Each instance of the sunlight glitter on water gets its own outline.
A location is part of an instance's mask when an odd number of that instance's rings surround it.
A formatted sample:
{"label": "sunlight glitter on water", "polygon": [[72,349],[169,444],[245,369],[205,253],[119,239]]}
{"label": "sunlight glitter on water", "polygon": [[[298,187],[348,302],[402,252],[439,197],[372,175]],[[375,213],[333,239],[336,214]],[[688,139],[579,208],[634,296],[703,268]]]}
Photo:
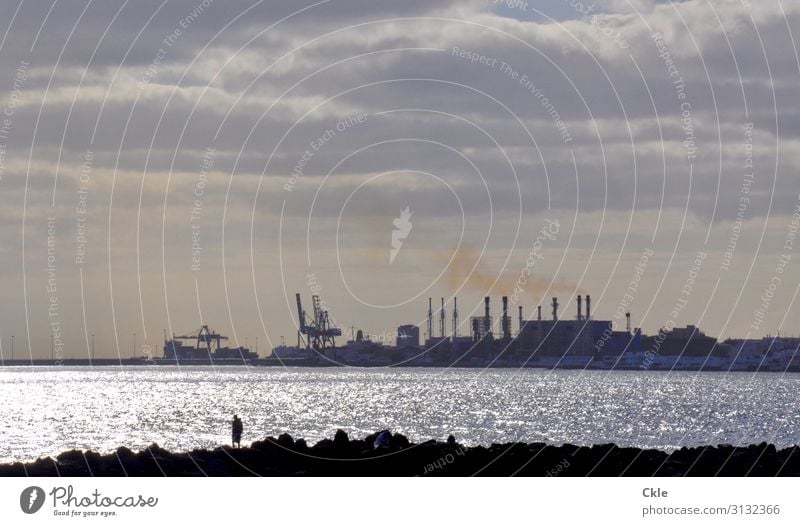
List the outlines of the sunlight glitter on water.
{"label": "sunlight glitter on water", "polygon": [[238,413],[245,423],[244,443],[285,432],[313,443],[340,428],[357,437],[387,428],[407,435],[413,441],[443,439],[452,432],[462,443],[471,444],[515,441],[586,444],[613,442],[625,446],[670,449],[684,446],[770,442],[781,448],[800,442],[800,375],[654,372],[430,369],[248,368],[233,367],[19,368],[0,368],[1,433],[0,462],[29,460],[75,448],[107,452],[123,445],[135,450],[156,443],[170,450],[185,451],[228,443],[231,416]]}

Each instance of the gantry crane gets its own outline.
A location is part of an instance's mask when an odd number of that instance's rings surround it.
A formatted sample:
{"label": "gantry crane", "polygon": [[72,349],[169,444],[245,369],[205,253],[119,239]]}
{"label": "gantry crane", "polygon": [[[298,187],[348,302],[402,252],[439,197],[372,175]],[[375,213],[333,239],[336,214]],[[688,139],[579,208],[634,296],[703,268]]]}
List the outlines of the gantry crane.
{"label": "gantry crane", "polygon": [[313,317],[307,315],[302,306],[300,293],[296,293],[296,298],[299,322],[299,334],[306,335],[305,342],[307,348],[312,348],[318,350],[335,347],[335,336],[341,336],[342,332],[340,328],[335,327],[331,324],[328,311],[321,307],[319,295],[312,295]]}
{"label": "gantry crane", "polygon": [[198,354],[199,357],[201,349],[207,350],[208,356],[213,356],[222,348],[221,341],[230,339],[228,337],[220,335],[219,333],[213,332],[209,329],[208,325],[203,325],[197,334],[181,336],[173,336],[173,342],[176,340],[190,340],[195,341],[195,350]]}

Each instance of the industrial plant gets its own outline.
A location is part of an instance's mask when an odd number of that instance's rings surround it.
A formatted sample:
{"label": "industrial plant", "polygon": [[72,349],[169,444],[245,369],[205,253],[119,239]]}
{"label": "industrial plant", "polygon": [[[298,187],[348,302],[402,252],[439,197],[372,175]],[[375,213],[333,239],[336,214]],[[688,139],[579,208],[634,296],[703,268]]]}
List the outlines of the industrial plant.
{"label": "industrial plant", "polygon": [[534,367],[554,369],[592,369],[729,371],[800,371],[800,338],[768,337],[760,339],[718,341],[693,325],[659,330],[658,334],[649,336],[631,325],[631,312],[625,314],[625,328],[617,327],[613,321],[595,319],[591,312],[591,295],[577,295],[574,316],[561,317],[558,297],[553,297],[549,305],[550,315],[544,319],[541,305],[536,307],[535,319],[525,319],[522,305],[517,307],[517,321],[514,329],[507,296],[502,296],[499,323],[493,318],[490,297],[484,297],[483,315],[469,317],[469,335],[459,335],[460,324],[457,297],[452,299],[449,330],[446,303],[444,297],[435,311],[432,297],[428,299],[424,340],[420,342],[420,327],[411,323],[398,326],[395,346],[372,340],[360,330],[353,332],[352,338],[343,345],[336,345],[336,338],[342,336],[342,330],[331,323],[331,317],[317,296],[312,297],[313,313],[306,313],[297,293],[298,325],[297,346],[283,345],[273,348],[271,359],[286,365],[326,366],[335,365],[358,366],[503,367]]}

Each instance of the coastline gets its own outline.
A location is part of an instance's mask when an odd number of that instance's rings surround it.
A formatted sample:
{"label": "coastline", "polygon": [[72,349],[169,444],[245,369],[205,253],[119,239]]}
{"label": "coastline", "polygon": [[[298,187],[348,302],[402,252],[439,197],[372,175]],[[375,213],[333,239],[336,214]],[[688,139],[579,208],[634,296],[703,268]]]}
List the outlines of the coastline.
{"label": "coastline", "polygon": [[531,362],[518,363],[499,360],[484,362],[427,362],[409,361],[396,363],[388,362],[337,362],[327,359],[277,358],[261,358],[253,360],[226,359],[206,360],[170,360],[145,358],[99,359],[70,359],[57,360],[43,359],[20,359],[0,361],[0,368],[67,367],[85,367],[89,369],[96,367],[215,367],[290,368],[341,368],[364,369],[513,369],[529,369],[551,371],[596,371],[605,372],[616,371],[639,372],[692,372],[733,374],[738,373],[772,373],[783,374],[800,372],[800,365],[775,368],[767,365],[743,367],[732,369],[705,364],[701,366],[664,366],[654,365],[646,368],[636,365],[620,364],[610,368],[592,363],[580,364],[565,363],[556,365]]}
{"label": "coastline", "polygon": [[74,450],[61,453],[54,459],[47,456],[30,463],[0,464],[0,477],[107,476],[401,476],[539,476],[543,477],[608,476],[652,476],[663,477],[686,476],[800,476],[800,454],[795,447],[778,450],[771,444],[739,446],[725,445],[685,448],[669,452],[654,449],[620,448],[613,444],[586,446],[513,443],[468,447],[454,442],[428,441],[414,445],[402,434],[393,434],[386,444],[375,448],[377,433],[353,441],[342,430],[331,439],[324,439],[310,447],[303,438],[296,440],[287,434],[258,441],[240,449],[223,446],[210,450],[196,450],[185,453],[174,453],[153,445],[137,453],[123,446],[108,455]]}

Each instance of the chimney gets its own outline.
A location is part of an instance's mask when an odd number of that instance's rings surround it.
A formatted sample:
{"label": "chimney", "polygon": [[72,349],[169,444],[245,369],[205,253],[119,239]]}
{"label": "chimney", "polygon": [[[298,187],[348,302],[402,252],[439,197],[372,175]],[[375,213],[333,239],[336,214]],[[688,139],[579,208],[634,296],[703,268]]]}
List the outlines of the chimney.
{"label": "chimney", "polygon": [[587,293],[586,298],[586,320],[589,320],[591,316],[590,309],[590,297]]}
{"label": "chimney", "polygon": [[521,334],[523,327],[523,307],[521,306],[518,307],[519,317],[519,330]]}
{"label": "chimney", "polygon": [[491,333],[491,329],[490,306],[490,299],[487,295],[484,300],[485,309],[484,326],[484,331],[487,336]]}
{"label": "chimney", "polygon": [[581,295],[577,295],[577,320],[581,322],[582,314],[582,299]]}
{"label": "chimney", "polygon": [[458,337],[458,318],[457,301],[457,297],[454,297],[454,304],[452,317],[452,321],[453,327],[452,325],[453,338]]}
{"label": "chimney", "polygon": [[559,303],[558,305],[557,297],[553,297],[552,300],[552,315],[553,321],[557,321],[558,319],[558,309]]}
{"label": "chimney", "polygon": [[511,326],[510,319],[508,315],[508,297],[503,295],[502,300],[502,307],[503,311],[502,322],[502,331],[504,339],[511,339]]}
{"label": "chimney", "polygon": [[432,340],[433,336],[433,321],[432,302],[432,298],[429,297],[429,307],[427,315],[427,338]]}
{"label": "chimney", "polygon": [[538,307],[537,305],[537,321],[540,322],[542,321],[542,308],[540,304]]}
{"label": "chimney", "polygon": [[445,334],[446,316],[444,305],[444,299],[442,296],[441,300],[440,323],[440,338],[444,338]]}
{"label": "chimney", "polygon": [[631,331],[631,314],[630,312],[626,312],[626,329],[629,334]]}

